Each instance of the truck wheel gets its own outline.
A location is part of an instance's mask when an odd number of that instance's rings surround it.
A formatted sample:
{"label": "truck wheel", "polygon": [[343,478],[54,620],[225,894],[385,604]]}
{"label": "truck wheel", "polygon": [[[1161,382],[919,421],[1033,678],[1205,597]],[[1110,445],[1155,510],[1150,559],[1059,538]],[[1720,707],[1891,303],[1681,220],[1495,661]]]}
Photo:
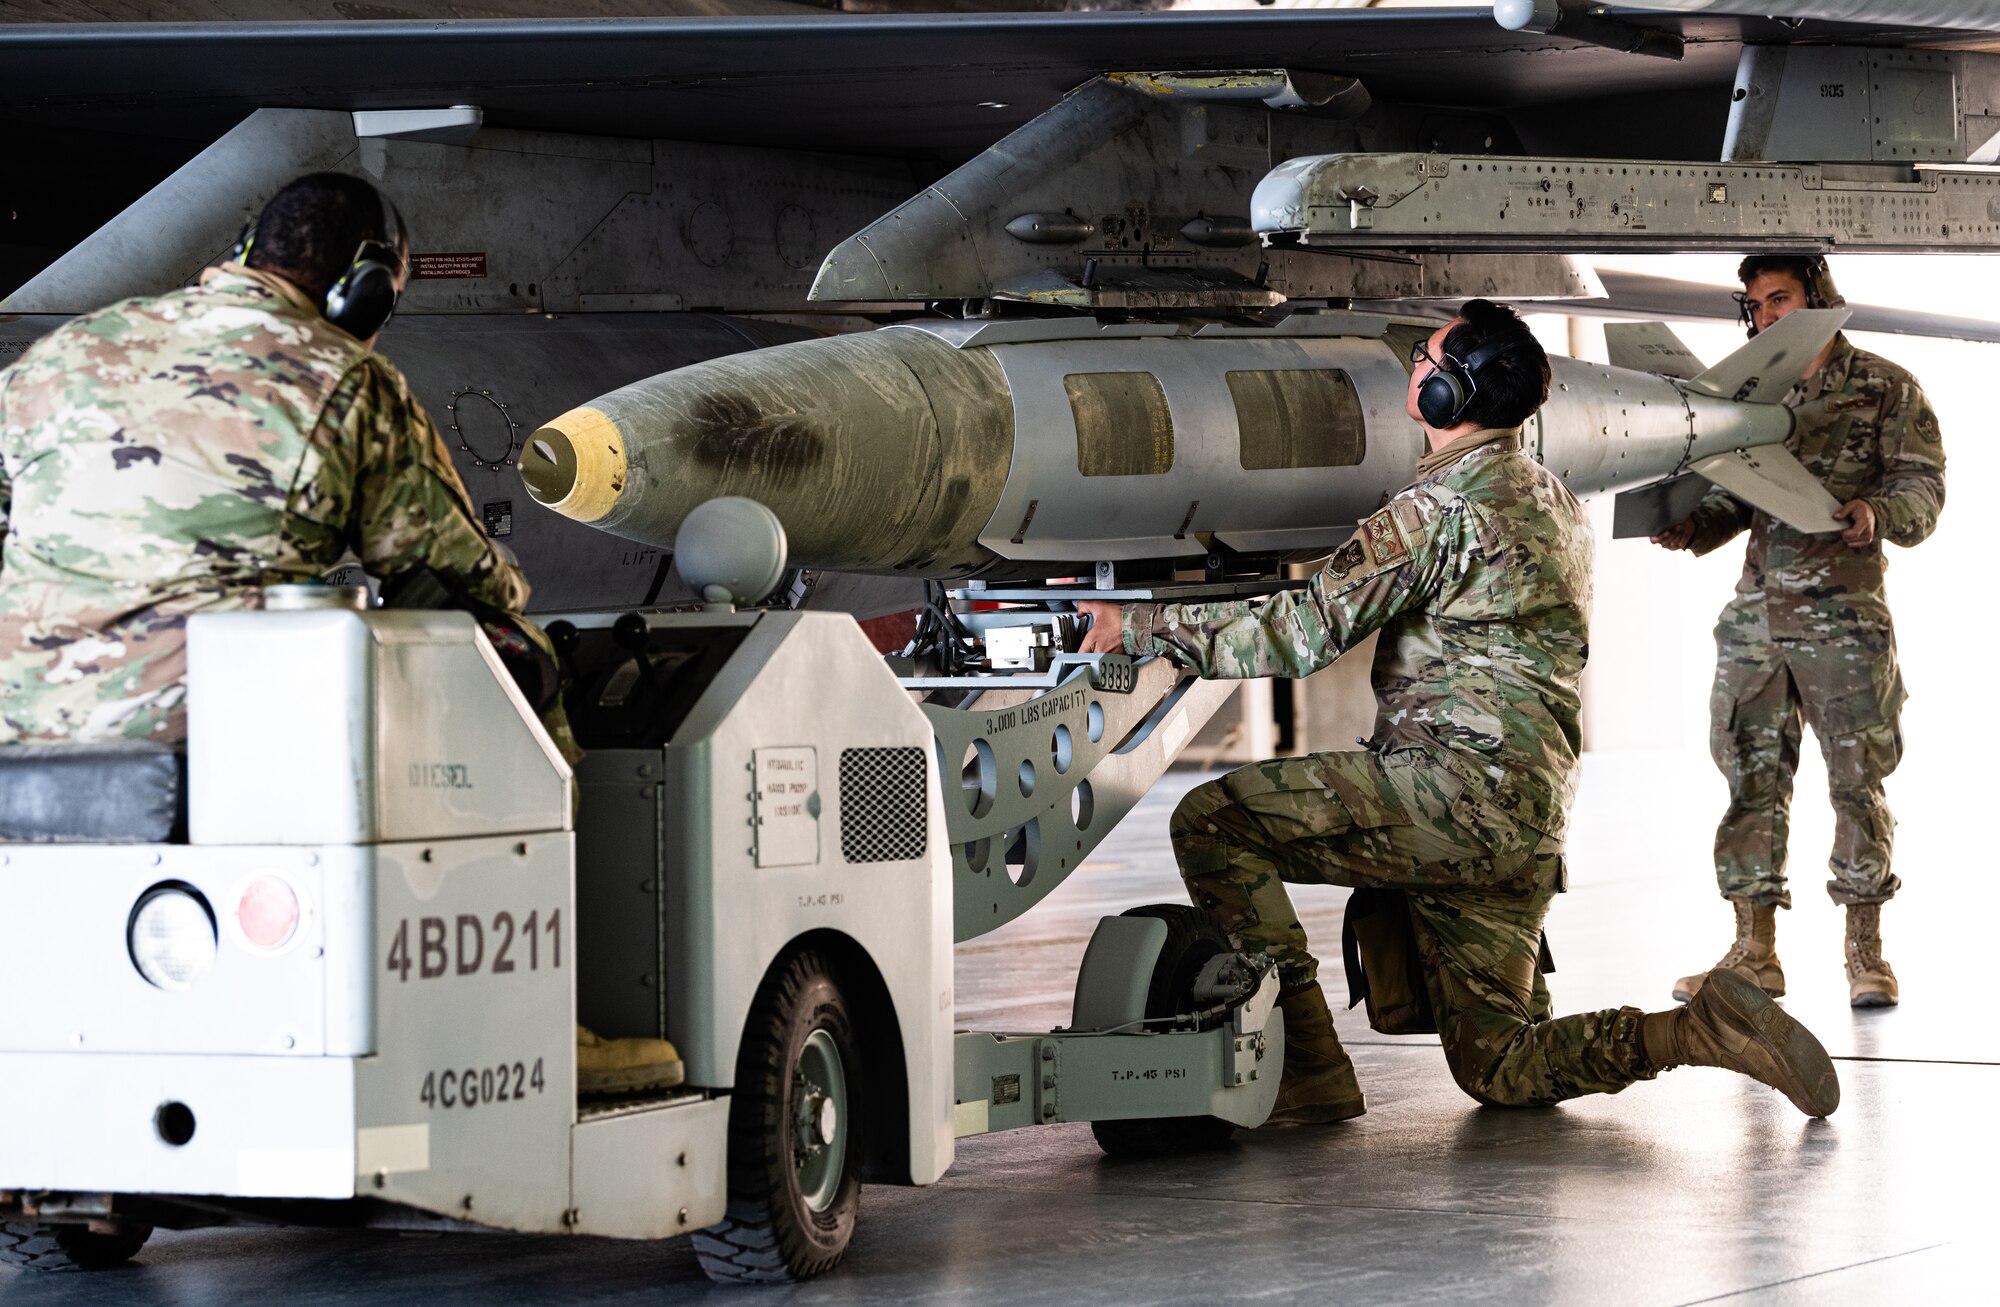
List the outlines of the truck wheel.
{"label": "truck wheel", "polygon": [[[1190,905],[1146,905],[1127,910],[1122,916],[1153,917],[1166,923],[1168,931],[1148,990],[1146,1017],[1157,1018],[1184,1014],[1196,1010],[1191,988],[1202,967],[1215,955],[1232,951],[1228,939],[1214,923]],[[1234,1124],[1212,1116],[1094,1121],[1091,1130],[1103,1151],[1111,1155],[1159,1155],[1195,1152],[1224,1146],[1234,1134]]]}
{"label": "truck wheel", "polygon": [[98,1233],[81,1224],[44,1224],[24,1222],[0,1222],[0,1263],[48,1271],[97,1271],[119,1266],[131,1260],[149,1239],[153,1227],[142,1224],[123,1224],[113,1233]]}
{"label": "truck wheel", "polygon": [[826,956],[806,949],[791,957],[765,985],[752,1004],[738,1058],[728,1131],[728,1202],[724,1221],[692,1236],[697,1257],[710,1279],[723,1282],[779,1282],[809,1279],[833,1268],[842,1257],[856,1226],[860,1193],[864,1073],[849,1009]]}

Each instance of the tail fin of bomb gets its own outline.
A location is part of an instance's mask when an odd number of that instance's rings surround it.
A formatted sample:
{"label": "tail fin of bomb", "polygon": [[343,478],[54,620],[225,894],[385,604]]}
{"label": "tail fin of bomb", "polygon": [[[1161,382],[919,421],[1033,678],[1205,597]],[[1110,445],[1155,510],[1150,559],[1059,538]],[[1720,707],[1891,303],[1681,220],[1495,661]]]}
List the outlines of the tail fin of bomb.
{"label": "tail fin of bomb", "polygon": [[1663,322],[1609,322],[1604,328],[1609,363],[1619,368],[1647,372],[1680,380],[1692,381],[1704,371],[1703,364]]}
{"label": "tail fin of bomb", "polygon": [[1645,537],[1661,533],[1690,516],[1712,483],[1805,534],[1823,534],[1842,530],[1842,524],[1831,516],[1841,505],[1782,444],[1727,451],[1695,462],[1686,473],[1618,494],[1614,502],[1613,538]]}
{"label": "tail fin of bomb", "polygon": [[1841,505],[1808,470],[1781,444],[1724,452],[1693,463],[1690,470],[1720,486],[1738,498],[1805,534],[1825,534],[1843,530],[1842,523],[1833,517]]}
{"label": "tail fin of bomb", "polygon": [[1850,316],[1851,310],[1843,308],[1797,310],[1785,316],[1716,365],[1689,380],[1688,389],[1710,396],[1742,403],[1777,404],[1804,378],[1808,366]]}
{"label": "tail fin of bomb", "polygon": [[[1689,390],[1744,403],[1777,405],[1803,379],[1812,362],[1848,319],[1852,310],[1840,308],[1794,311],[1754,337],[1747,344],[1688,383]],[[1832,515],[1840,506],[1811,473],[1780,444],[1719,453],[1691,464],[1691,470],[1723,487],[1733,495],[1802,532],[1820,535],[1842,529]]]}
{"label": "tail fin of bomb", "polygon": [[1710,487],[1708,480],[1691,472],[1684,472],[1653,483],[1621,492],[1614,497],[1613,539],[1657,536],[1690,516]]}
{"label": "tail fin of bomb", "polygon": [[[1655,323],[1613,324],[1605,329],[1613,364],[1686,380],[1687,391],[1734,402],[1767,405],[1781,403],[1850,315],[1844,308],[1793,311],[1712,368],[1675,371],[1694,362],[1692,355],[1664,325]],[[1692,463],[1686,473],[1617,495],[1613,535],[1620,538],[1658,534],[1686,518],[1711,482],[1801,532],[1818,535],[1842,529],[1832,515],[1840,505],[1781,443],[1720,452]]]}

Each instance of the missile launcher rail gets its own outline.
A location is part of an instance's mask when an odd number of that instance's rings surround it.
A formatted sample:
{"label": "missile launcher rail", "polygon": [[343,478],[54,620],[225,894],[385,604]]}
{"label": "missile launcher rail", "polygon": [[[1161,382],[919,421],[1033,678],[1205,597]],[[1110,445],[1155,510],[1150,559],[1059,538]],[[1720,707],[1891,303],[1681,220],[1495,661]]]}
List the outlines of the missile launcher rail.
{"label": "missile launcher rail", "polygon": [[1252,221],[1275,247],[1494,255],[1517,253],[1828,252],[1925,253],[1947,239],[1954,253],[2000,251],[2000,225],[1992,221],[1992,203],[2000,182],[1990,168],[1884,167],[1839,164],[1552,158],[1407,152],[1294,158],[1271,172],[1254,193]]}

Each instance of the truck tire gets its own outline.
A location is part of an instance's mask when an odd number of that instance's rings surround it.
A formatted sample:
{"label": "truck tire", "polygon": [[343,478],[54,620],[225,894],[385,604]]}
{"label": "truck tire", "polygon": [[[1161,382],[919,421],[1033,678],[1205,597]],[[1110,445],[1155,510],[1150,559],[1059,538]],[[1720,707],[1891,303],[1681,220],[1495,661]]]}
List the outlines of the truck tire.
{"label": "truck tire", "polygon": [[[1147,992],[1146,1017],[1153,1018],[1181,1015],[1196,1010],[1191,988],[1202,967],[1215,955],[1232,951],[1227,937],[1209,918],[1188,905],[1145,905],[1127,910],[1123,916],[1150,917],[1166,922],[1168,933]],[[1198,1152],[1220,1147],[1232,1139],[1236,1126],[1213,1116],[1093,1121],[1092,1132],[1103,1152],[1115,1156],[1151,1156]]]}
{"label": "truck tire", "polygon": [[46,1271],[94,1271],[112,1268],[130,1261],[149,1239],[153,1227],[142,1224],[123,1224],[113,1233],[98,1233],[81,1224],[46,1224],[27,1222],[0,1222],[0,1263]]}
{"label": "truck tire", "polygon": [[823,953],[806,948],[782,963],[753,1000],[738,1056],[728,1129],[728,1197],[725,1220],[693,1236],[695,1252],[706,1274],[717,1282],[783,1282],[809,1279],[833,1268],[844,1254],[857,1222],[863,1154],[863,1072],[854,1026],[834,968]]}

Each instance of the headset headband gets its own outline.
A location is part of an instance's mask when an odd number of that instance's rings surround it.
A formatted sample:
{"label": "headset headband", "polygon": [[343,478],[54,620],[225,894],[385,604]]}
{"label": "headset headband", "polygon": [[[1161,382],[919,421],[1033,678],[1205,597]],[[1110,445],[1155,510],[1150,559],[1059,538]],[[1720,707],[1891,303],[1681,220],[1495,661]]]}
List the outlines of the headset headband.
{"label": "headset headband", "polygon": [[1508,329],[1502,331],[1470,352],[1460,363],[1460,367],[1469,382],[1476,384],[1475,371],[1504,353],[1523,335],[1530,334],[1524,324],[1517,328],[1510,324]]}
{"label": "headset headband", "polygon": [[399,263],[407,263],[408,256],[400,212],[393,203],[380,189],[375,190],[382,210],[383,244],[396,255]]}

